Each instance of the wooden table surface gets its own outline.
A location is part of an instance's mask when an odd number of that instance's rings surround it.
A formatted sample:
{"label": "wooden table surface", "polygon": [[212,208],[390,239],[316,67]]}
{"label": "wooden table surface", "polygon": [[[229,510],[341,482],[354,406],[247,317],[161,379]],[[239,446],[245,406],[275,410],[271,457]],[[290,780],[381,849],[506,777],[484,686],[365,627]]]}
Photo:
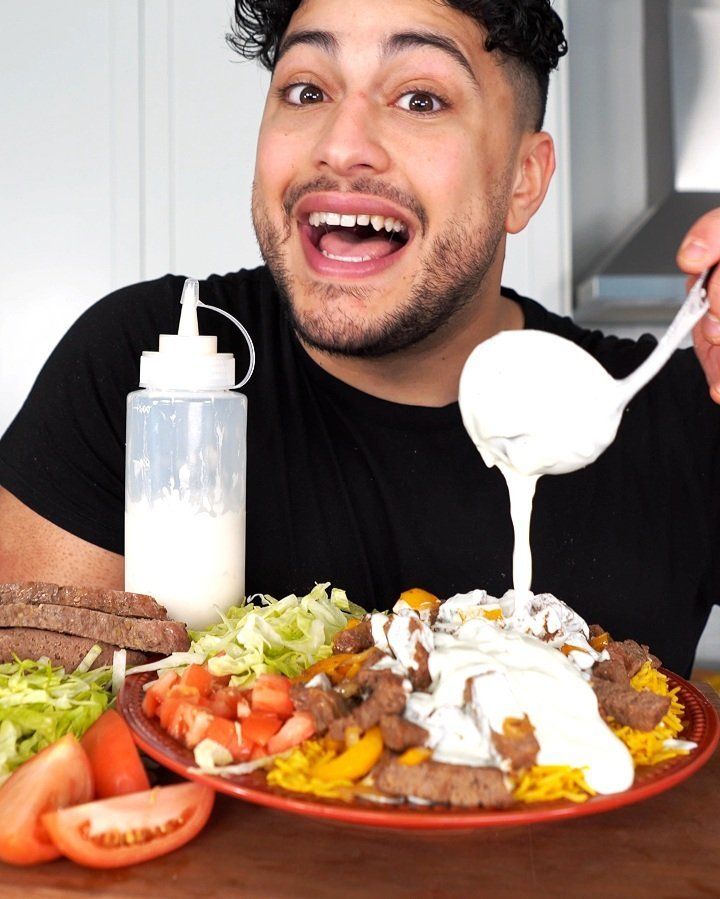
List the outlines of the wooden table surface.
{"label": "wooden table surface", "polygon": [[[219,794],[210,823],[197,839],[171,855],[134,868],[102,873],[84,869],[64,860],[22,870],[0,865],[0,897],[42,897],[107,896],[118,897],[247,897],[253,899],[316,897],[420,897],[547,897],[602,897],[606,899],[692,899],[696,897],[720,897],[720,751],[706,765],[686,782],[650,800],[611,812],[559,823],[470,831],[406,832],[320,822],[255,806]],[[699,685],[719,710],[719,697],[708,686]]]}

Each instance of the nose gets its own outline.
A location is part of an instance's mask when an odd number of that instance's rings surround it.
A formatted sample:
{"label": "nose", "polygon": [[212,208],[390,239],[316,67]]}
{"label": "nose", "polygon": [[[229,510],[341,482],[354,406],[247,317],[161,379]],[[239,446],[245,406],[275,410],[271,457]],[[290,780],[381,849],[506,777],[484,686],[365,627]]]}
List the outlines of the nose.
{"label": "nose", "polygon": [[377,113],[373,109],[372,103],[364,94],[336,100],[324,120],[322,130],[314,148],[314,165],[320,169],[330,168],[334,174],[346,176],[386,171],[390,164],[390,157],[381,138],[381,131]]}

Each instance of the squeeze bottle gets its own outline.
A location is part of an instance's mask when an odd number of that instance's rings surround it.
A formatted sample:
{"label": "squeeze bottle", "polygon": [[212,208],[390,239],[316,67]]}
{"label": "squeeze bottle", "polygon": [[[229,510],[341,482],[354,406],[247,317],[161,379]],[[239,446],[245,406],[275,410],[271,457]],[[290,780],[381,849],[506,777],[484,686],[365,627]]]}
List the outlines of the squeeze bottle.
{"label": "squeeze bottle", "polygon": [[[245,385],[254,367],[254,347],[244,327],[226,311],[199,302],[199,281],[187,278],[184,285],[178,335],[160,335],[158,351],[143,351],[140,364],[140,389],[130,393],[127,400],[127,422],[125,500],[125,590],[152,595],[166,607],[170,616],[197,630],[219,620],[218,612],[244,600],[245,588],[246,442],[247,398],[231,389]],[[243,381],[235,385],[235,360],[231,353],[217,353],[217,337],[198,335],[197,307],[213,309],[231,320],[240,328],[250,347],[250,366]]]}

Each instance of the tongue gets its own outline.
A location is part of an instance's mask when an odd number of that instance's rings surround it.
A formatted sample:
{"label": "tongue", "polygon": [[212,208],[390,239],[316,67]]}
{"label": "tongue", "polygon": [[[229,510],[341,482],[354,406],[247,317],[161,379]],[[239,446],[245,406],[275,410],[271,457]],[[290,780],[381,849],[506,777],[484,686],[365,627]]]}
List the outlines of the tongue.
{"label": "tongue", "polygon": [[350,231],[333,231],[322,235],[318,245],[321,250],[334,256],[357,259],[368,257],[372,259],[382,258],[396,251],[402,245],[397,241],[391,241],[389,237],[375,236],[367,238],[363,238]]}

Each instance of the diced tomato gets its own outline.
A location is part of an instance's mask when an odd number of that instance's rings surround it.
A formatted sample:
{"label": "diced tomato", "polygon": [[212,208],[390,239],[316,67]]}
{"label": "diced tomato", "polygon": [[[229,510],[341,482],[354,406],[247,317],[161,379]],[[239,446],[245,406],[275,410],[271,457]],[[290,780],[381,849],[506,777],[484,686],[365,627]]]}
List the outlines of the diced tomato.
{"label": "diced tomato", "polygon": [[281,675],[269,674],[262,674],[252,686],[252,710],[259,712],[270,712],[285,719],[294,713],[294,705],[289,694],[291,683],[289,679]]}
{"label": "diced tomato", "polygon": [[105,798],[149,789],[150,784],[132,736],[131,730],[118,712],[113,709],[109,709],[101,715],[83,736],[81,744],[89,759],[93,773],[96,798]]}
{"label": "diced tomato", "polygon": [[174,716],[177,709],[183,701],[182,697],[172,696],[168,696],[159,708],[158,715],[161,727],[165,730],[168,730],[170,723]]}
{"label": "diced tomato", "polygon": [[181,701],[176,708],[167,728],[168,733],[175,739],[185,744],[189,749],[193,749],[207,734],[208,729],[214,718],[210,712],[190,703]]}
{"label": "diced tomato", "polygon": [[200,697],[208,696],[213,686],[214,679],[206,667],[196,664],[191,664],[182,674],[180,678],[180,685],[184,687],[197,689]]}
{"label": "diced tomato", "polygon": [[314,734],[316,729],[314,720],[311,714],[307,712],[296,712],[292,717],[286,720],[278,732],[270,738],[267,744],[268,753],[273,754],[282,752],[310,738]]}
{"label": "diced tomato", "polygon": [[242,701],[244,692],[236,688],[222,687],[213,690],[211,694],[207,697],[209,710],[215,715],[230,719],[235,719],[237,710],[238,703]]}
{"label": "diced tomato", "polygon": [[[25,865],[57,858],[61,854],[41,822],[41,816],[46,812],[89,801],[93,795],[93,778],[91,766],[86,754],[75,736],[68,734],[36,755],[17,769],[0,788],[0,860],[11,864]],[[10,884],[11,878],[5,876],[2,881]]]}
{"label": "diced tomato", "polygon": [[266,757],[269,753],[266,747],[261,746],[257,743],[252,749],[250,756],[250,760],[255,760]]}
{"label": "diced tomato", "polygon": [[196,705],[202,705],[202,698],[197,687],[187,686],[177,683],[168,690],[166,700],[175,697],[177,697]]}
{"label": "diced tomato", "polygon": [[271,737],[279,731],[282,725],[282,721],[280,717],[270,713],[253,711],[250,715],[243,719],[242,726],[243,740],[249,742],[258,744],[262,746],[266,746]]}
{"label": "diced tomato", "polygon": [[169,690],[178,680],[178,675],[172,671],[168,671],[163,674],[155,681],[151,685],[146,691],[144,697],[142,707],[145,714],[151,717],[157,713],[157,709],[162,703],[166,697]]}
{"label": "diced tomato", "polygon": [[114,868],[144,862],[170,852],[189,841],[203,828],[211,813],[215,795],[212,789],[197,783],[188,782],[75,806],[43,815],[42,823],[60,852],[79,864],[97,868]]}
{"label": "diced tomato", "polygon": [[229,751],[235,761],[240,761],[248,758],[250,753],[250,747],[243,742],[244,736],[240,725],[225,718],[215,717],[211,723],[206,734],[206,738],[213,740],[221,745]]}

